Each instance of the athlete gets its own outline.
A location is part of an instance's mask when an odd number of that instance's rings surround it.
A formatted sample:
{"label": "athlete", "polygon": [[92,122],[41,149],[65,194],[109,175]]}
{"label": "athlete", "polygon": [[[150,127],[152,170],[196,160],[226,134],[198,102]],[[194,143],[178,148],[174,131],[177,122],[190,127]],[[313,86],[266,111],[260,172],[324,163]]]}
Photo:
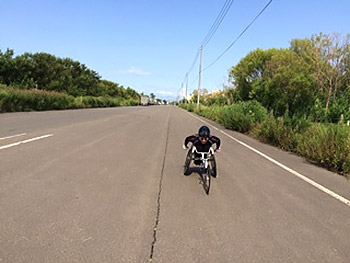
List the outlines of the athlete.
{"label": "athlete", "polygon": [[[220,146],[221,142],[219,138],[215,136],[211,136],[210,133],[210,129],[206,126],[201,126],[197,134],[186,137],[184,143],[183,147],[184,149],[188,149],[187,145],[190,142],[195,146],[198,152],[208,152],[211,147],[215,144],[216,146],[215,152],[220,152],[221,150]],[[194,162],[197,166],[198,165],[202,162],[198,159],[200,155],[201,154],[195,153],[196,154],[195,156],[196,158]],[[215,178],[216,176],[216,172],[214,176]]]}

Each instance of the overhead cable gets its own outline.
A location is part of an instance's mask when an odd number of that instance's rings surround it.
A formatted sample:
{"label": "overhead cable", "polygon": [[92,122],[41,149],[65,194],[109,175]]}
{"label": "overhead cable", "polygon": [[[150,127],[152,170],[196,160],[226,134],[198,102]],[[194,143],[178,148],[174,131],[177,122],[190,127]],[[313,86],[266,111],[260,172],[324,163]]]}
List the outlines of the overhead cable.
{"label": "overhead cable", "polygon": [[205,47],[211,39],[219,27],[224,18],[229,10],[234,0],[226,0],[226,1],[220,12],[216,18],[211,28],[201,43],[202,46]]}
{"label": "overhead cable", "polygon": [[191,66],[187,72],[186,75],[188,75],[192,70],[197,60],[199,55],[199,51],[197,51],[195,58]]}
{"label": "overhead cable", "polygon": [[230,49],[243,35],[251,26],[257,19],[267,8],[273,1],[274,0],[270,0],[265,6],[258,14],[248,25],[240,34],[219,56],[210,64],[205,68],[204,67],[203,71],[209,68],[214,64]]}
{"label": "overhead cable", "polygon": [[[203,47],[206,46],[213,36],[219,27],[224,18],[229,10],[232,4],[235,0],[226,0],[221,10],[217,16],[212,26],[207,34],[201,43],[202,48]],[[184,83],[188,77],[189,74],[192,70],[199,56],[199,51],[197,51],[195,58],[191,66],[187,72],[181,85],[182,87],[184,84]]]}

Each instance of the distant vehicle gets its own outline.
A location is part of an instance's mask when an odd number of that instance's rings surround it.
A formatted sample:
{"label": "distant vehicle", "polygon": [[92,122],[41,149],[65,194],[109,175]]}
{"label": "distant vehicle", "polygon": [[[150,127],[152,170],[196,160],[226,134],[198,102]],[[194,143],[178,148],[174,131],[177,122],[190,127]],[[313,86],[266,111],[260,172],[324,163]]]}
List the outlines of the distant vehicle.
{"label": "distant vehicle", "polygon": [[141,96],[141,104],[142,106],[146,106],[150,104],[150,100],[149,97],[145,96]]}
{"label": "distant vehicle", "polygon": [[149,105],[155,105],[156,103],[156,102],[155,98],[150,98],[149,101]]}

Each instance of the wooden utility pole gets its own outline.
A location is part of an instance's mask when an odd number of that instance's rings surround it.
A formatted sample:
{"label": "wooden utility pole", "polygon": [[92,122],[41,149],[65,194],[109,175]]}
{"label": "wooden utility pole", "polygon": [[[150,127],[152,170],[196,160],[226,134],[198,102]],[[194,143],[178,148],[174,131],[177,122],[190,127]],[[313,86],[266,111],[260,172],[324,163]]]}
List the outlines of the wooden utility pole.
{"label": "wooden utility pole", "polygon": [[185,102],[187,105],[188,101],[187,103],[187,97],[188,93],[187,95],[188,87],[188,72],[186,75],[186,85],[185,98]]}
{"label": "wooden utility pole", "polygon": [[202,67],[203,51],[203,47],[201,44],[200,49],[200,56],[199,73],[199,82],[197,94],[197,108],[199,108],[200,95],[201,91],[201,79]]}

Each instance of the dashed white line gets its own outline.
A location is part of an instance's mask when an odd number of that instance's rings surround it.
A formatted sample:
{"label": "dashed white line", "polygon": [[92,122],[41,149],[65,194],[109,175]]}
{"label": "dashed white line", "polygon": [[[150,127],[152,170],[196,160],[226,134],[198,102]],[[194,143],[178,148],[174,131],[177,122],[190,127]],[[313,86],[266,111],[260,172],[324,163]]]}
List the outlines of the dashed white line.
{"label": "dashed white line", "polygon": [[19,134],[5,137],[0,138],[0,140],[3,140],[12,138],[21,136],[25,136],[27,134],[25,133],[21,133],[23,134]]}
{"label": "dashed white line", "polygon": [[230,135],[224,131],[216,127],[196,116],[186,111],[185,112],[187,113],[191,116],[212,127],[238,143],[253,151],[268,160],[285,170],[289,172],[308,183],[320,190],[329,195],[348,206],[350,206],[350,200],[347,199],[330,190],[322,185],[319,184],[305,176],[299,173],[279,162],[270,157],[256,149],[237,139]]}
{"label": "dashed white line", "polygon": [[42,139],[53,136],[53,134],[47,134],[49,135],[45,135],[38,137],[32,138],[27,140],[21,141],[14,143],[2,146],[0,146],[0,150],[16,146],[18,145],[27,143]]}

